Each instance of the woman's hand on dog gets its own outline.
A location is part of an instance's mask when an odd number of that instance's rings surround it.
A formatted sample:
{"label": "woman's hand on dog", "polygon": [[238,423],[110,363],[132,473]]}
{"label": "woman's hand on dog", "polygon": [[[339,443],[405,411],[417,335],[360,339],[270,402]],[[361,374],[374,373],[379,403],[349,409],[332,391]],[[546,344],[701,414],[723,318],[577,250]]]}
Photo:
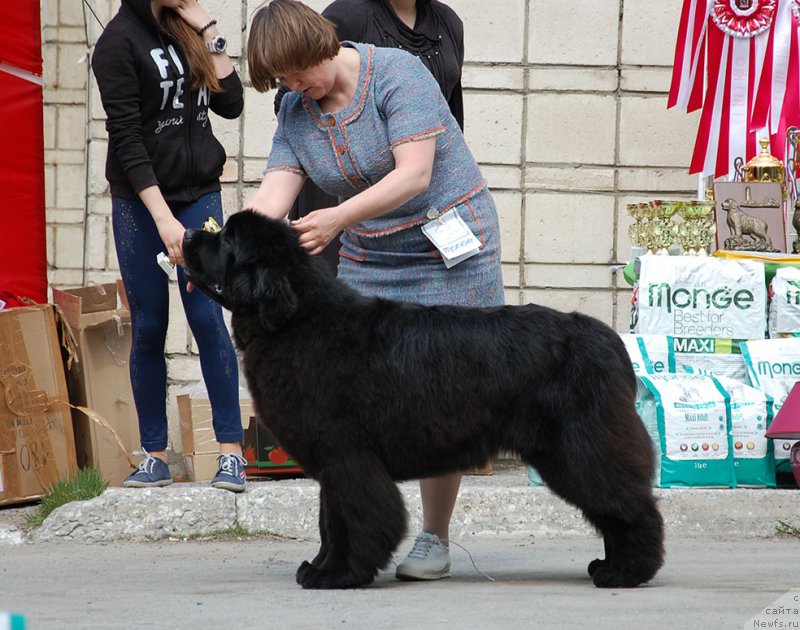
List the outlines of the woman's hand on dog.
{"label": "woman's hand on dog", "polygon": [[344,226],[340,225],[338,209],[334,207],[314,211],[305,216],[290,223],[293,229],[299,233],[299,244],[312,255],[319,255],[331,241],[337,236]]}

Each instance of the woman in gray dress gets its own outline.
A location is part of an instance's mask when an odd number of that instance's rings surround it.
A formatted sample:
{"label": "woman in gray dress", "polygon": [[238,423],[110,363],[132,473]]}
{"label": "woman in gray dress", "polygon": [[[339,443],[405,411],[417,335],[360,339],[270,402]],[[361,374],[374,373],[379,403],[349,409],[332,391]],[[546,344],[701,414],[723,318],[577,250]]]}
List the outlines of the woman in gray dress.
{"label": "woman in gray dress", "polygon": [[[285,218],[307,177],[328,194],[340,198],[340,205],[320,209],[292,222],[304,249],[318,255],[341,230],[339,278],[364,294],[430,305],[444,304],[490,306],[503,304],[498,218],[492,196],[436,81],[418,58],[402,50],[338,41],[333,25],[302,3],[291,0],[272,0],[255,11],[246,49],[252,84],[261,92],[283,83],[293,91],[284,96],[262,186],[245,206],[275,218]],[[397,576],[404,579],[437,579],[449,576],[449,523],[460,483],[459,474],[427,480],[423,483],[423,529],[407,559],[398,566]],[[469,243],[461,258],[451,258],[451,243]]]}
{"label": "woman in gray dress", "polygon": [[[439,0],[335,0],[322,11],[322,16],[332,21],[340,41],[346,40],[405,50],[419,58],[437,82],[455,119],[463,131],[464,125],[463,97],[461,79],[464,54],[463,23],[453,9]],[[311,179],[307,178],[288,216],[293,221],[315,210],[337,205],[338,199],[323,192]],[[337,237],[322,252],[323,259],[336,271],[339,261],[339,243]],[[282,97],[290,90],[283,84],[275,96],[275,114],[279,111]]]}

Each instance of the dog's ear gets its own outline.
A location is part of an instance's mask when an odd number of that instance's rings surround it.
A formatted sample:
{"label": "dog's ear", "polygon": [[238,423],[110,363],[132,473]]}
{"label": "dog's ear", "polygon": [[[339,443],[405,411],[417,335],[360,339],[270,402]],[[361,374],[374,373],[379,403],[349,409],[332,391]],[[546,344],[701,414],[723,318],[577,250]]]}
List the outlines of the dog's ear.
{"label": "dog's ear", "polygon": [[277,330],[291,318],[297,310],[298,298],[292,288],[291,284],[286,276],[268,268],[259,268],[256,273],[253,291],[259,318],[263,326],[269,330]]}

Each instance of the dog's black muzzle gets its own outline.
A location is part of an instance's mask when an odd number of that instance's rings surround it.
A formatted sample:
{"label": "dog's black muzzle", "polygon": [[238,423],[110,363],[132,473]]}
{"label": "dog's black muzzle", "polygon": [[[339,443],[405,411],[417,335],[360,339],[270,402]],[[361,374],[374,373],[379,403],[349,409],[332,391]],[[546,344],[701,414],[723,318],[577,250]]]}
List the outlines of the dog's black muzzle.
{"label": "dog's black muzzle", "polygon": [[222,306],[226,307],[223,296],[223,290],[220,284],[213,279],[203,265],[199,252],[200,242],[210,235],[201,230],[190,228],[185,231],[182,244],[185,265],[184,272],[186,279]]}
{"label": "dog's black muzzle", "polygon": [[199,256],[197,256],[194,248],[197,240],[197,236],[201,231],[191,228],[185,229],[182,245],[182,250],[184,255],[185,267],[184,271],[187,278],[196,284],[193,274],[199,275],[201,264],[200,266]]}

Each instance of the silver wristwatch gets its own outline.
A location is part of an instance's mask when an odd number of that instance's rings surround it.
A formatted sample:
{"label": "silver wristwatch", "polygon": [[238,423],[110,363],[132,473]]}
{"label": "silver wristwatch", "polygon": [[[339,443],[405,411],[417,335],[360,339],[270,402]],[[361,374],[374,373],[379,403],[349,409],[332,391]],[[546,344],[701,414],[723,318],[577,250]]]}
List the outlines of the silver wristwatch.
{"label": "silver wristwatch", "polygon": [[227,45],[227,39],[220,34],[214,36],[211,40],[206,43],[207,48],[211,53],[218,54],[225,52]]}

